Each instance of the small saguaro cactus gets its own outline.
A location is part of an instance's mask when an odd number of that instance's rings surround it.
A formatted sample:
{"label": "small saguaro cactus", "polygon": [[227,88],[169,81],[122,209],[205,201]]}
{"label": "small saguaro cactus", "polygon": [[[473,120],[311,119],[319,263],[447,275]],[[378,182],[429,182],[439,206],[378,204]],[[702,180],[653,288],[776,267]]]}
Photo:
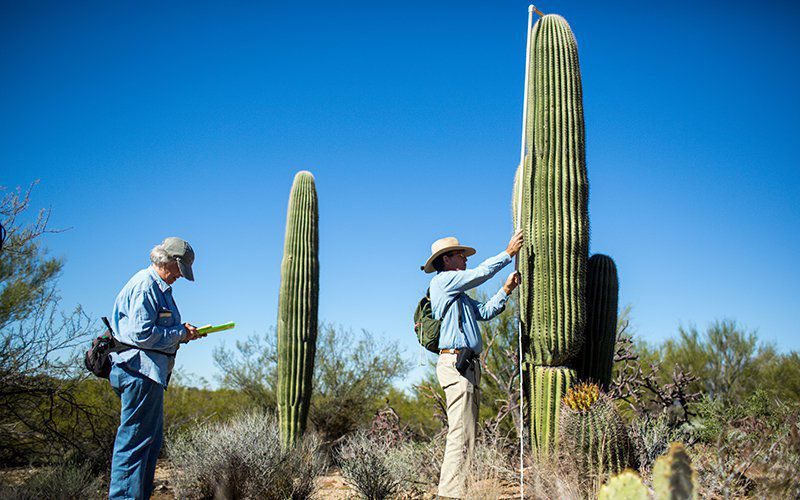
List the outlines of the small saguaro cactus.
{"label": "small saguaro cactus", "polygon": [[600,391],[599,385],[592,383],[580,383],[568,390],[562,401],[559,430],[559,450],[577,463],[579,468],[586,471],[590,477],[599,478],[607,474],[616,474],[628,467],[635,467],[635,452],[624,423],[610,399]]}
{"label": "small saguaro cactus", "polygon": [[589,239],[588,194],[581,81],[576,40],[566,21],[561,16],[548,14],[539,19],[530,33],[530,51],[526,137],[527,152],[521,182],[522,200],[521,220],[525,241],[519,255],[519,269],[522,275],[520,302],[523,333],[529,338],[526,360],[540,366],[564,366],[576,356],[581,347],[586,317],[586,271]]}
{"label": "small saguaro cactus", "polygon": [[544,367],[528,365],[527,368],[532,411],[530,415],[531,440],[540,457],[545,458],[549,456],[554,449],[559,425],[559,415],[561,408],[561,400],[578,377],[574,369],[563,367]]}
{"label": "small saguaro cactus", "polygon": [[619,286],[616,265],[611,257],[601,254],[595,254],[588,260],[587,295],[587,305],[588,313],[586,327],[586,336],[581,353],[578,359],[578,373],[581,380],[594,382],[600,385],[603,390],[607,390],[611,381],[617,331],[618,298]]}
{"label": "small saguaro cactus", "polygon": [[652,482],[656,500],[688,500],[698,498],[698,486],[697,473],[692,466],[690,458],[683,444],[679,442],[671,443],[668,452],[657,459],[652,471]]}
{"label": "small saguaro cactus", "polygon": [[294,446],[305,431],[311,396],[318,322],[319,269],[318,254],[318,208],[314,177],[310,172],[302,171],[295,175],[289,199],[283,260],[281,266],[281,277],[277,331],[278,369],[277,397],[281,436],[284,446]]}

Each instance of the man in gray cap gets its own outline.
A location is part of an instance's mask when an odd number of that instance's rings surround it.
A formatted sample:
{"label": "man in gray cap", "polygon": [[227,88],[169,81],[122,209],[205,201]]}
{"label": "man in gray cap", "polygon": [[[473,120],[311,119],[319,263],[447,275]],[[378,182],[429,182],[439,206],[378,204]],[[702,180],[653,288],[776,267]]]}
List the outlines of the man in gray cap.
{"label": "man in gray cap", "polygon": [[161,449],[163,434],[163,400],[179,345],[198,338],[198,330],[189,323],[182,323],[180,313],[172,295],[172,284],[181,277],[194,282],[192,267],[196,255],[189,243],[177,237],[169,237],[150,251],[152,265],[136,273],[121,290],[115,301],[112,319],[115,339],[136,348],[112,354],[112,368],[109,377],[112,387],[121,400],[121,419],[115,440],[111,471],[109,499],[145,499],[151,497],[156,460]]}

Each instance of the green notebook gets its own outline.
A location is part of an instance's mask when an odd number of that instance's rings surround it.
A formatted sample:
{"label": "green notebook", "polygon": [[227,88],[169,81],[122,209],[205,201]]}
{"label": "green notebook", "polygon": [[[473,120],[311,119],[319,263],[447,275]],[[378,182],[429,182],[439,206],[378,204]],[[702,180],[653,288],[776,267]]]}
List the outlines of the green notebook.
{"label": "green notebook", "polygon": [[208,325],[198,328],[199,335],[205,335],[216,332],[221,331],[232,329],[235,327],[235,322],[229,322],[216,326]]}

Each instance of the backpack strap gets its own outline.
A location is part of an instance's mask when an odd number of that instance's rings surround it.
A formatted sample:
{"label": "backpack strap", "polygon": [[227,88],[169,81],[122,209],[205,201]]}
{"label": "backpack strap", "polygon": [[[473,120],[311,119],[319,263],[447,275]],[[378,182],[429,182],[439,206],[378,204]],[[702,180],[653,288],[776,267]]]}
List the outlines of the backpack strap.
{"label": "backpack strap", "polygon": [[[455,303],[459,301],[463,293],[459,293],[447,303],[444,309],[440,320],[444,319],[445,316],[450,307]],[[464,332],[463,328],[463,324],[461,310],[460,308],[457,309],[458,315],[458,325],[459,329],[462,333]]]}
{"label": "backpack strap", "polygon": [[155,349],[145,348],[125,343],[119,340],[114,336],[114,332],[107,317],[102,317],[101,319],[117,345],[109,350],[109,352],[120,353],[135,349],[138,350],[158,353],[166,356],[175,357],[177,353],[171,353]]}

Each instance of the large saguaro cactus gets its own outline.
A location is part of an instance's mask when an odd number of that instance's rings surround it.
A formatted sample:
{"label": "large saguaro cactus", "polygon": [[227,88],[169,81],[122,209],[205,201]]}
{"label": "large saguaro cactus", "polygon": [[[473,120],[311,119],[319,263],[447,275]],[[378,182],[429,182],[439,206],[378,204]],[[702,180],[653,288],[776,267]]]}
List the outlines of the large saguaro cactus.
{"label": "large saguaro cactus", "polygon": [[588,195],[581,82],[576,41],[566,21],[559,15],[544,15],[532,29],[526,135],[528,150],[524,164],[522,222],[525,240],[519,259],[523,279],[520,292],[523,328],[529,339],[529,360],[537,365],[564,366],[581,348],[585,321],[586,267],[589,240]]}
{"label": "large saguaro cactus", "polygon": [[522,207],[513,211],[514,219],[519,221],[524,233],[525,242],[518,257],[522,280],[520,288],[520,316],[525,367],[530,384],[526,396],[530,416],[531,443],[541,457],[549,455],[555,443],[561,405],[560,398],[577,378],[573,367],[583,342],[586,317],[586,273],[589,241],[588,198],[581,82],[576,42],[567,22],[559,15],[545,15],[537,21],[530,34],[526,128],[525,132],[526,150],[522,167],[515,180],[514,195],[521,192]]}
{"label": "large saguaro cactus", "polygon": [[616,265],[611,257],[601,254],[595,254],[588,260],[588,292],[587,296],[588,310],[586,329],[586,336],[582,351],[578,361],[578,374],[582,380],[595,382],[601,386],[603,390],[607,390],[611,381],[617,331],[618,299],[619,286]]}
{"label": "large saguaro cactus", "polygon": [[284,252],[281,268],[281,278],[277,332],[278,364],[278,384],[277,397],[281,436],[284,446],[293,446],[305,431],[312,389],[318,320],[319,271],[318,254],[318,208],[314,177],[310,172],[300,171],[294,178],[288,206]]}

